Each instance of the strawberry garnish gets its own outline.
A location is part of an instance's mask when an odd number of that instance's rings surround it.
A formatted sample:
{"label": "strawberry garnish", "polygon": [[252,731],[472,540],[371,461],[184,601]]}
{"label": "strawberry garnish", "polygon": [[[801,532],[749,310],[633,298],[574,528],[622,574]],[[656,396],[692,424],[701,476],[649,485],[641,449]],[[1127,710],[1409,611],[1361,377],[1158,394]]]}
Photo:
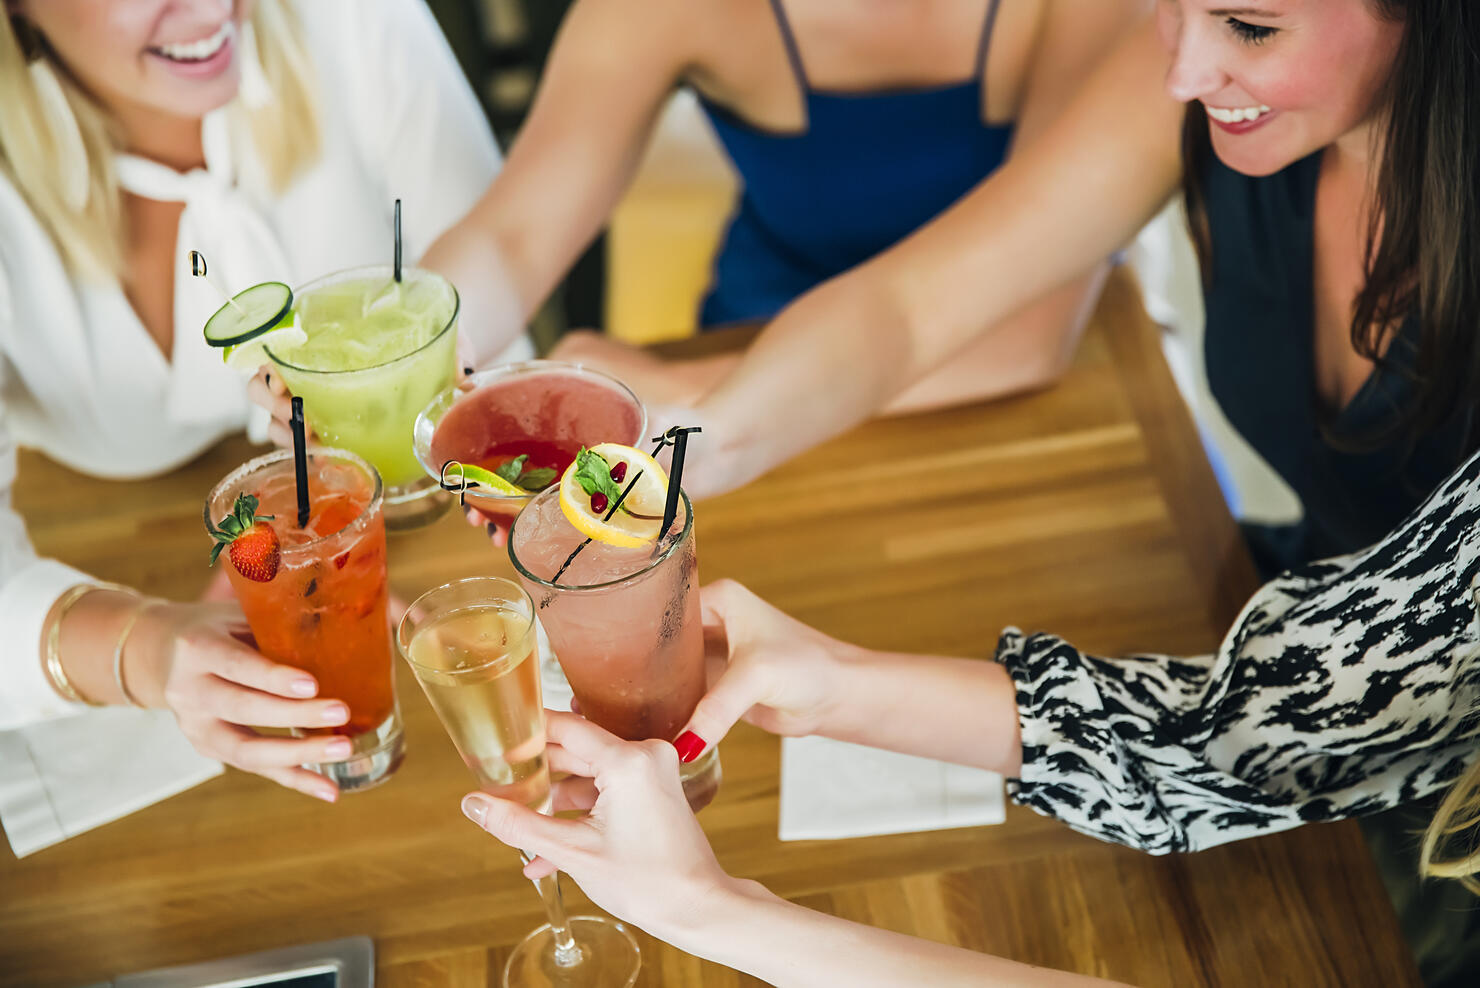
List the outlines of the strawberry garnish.
{"label": "strawberry garnish", "polygon": [[214,564],[223,548],[229,548],[228,553],[232,563],[241,575],[256,582],[270,582],[276,575],[280,562],[280,543],[276,532],[267,522],[275,516],[256,516],[258,500],[254,495],[239,494],[231,513],[208,531],[216,541],[209,561]]}

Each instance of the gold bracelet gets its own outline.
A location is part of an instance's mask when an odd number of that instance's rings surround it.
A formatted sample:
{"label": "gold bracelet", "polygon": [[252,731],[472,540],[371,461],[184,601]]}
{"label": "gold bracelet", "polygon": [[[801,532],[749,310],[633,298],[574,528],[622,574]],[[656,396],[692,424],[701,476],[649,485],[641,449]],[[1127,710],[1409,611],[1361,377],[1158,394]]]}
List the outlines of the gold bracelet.
{"label": "gold bracelet", "polygon": [[65,591],[56,604],[56,615],[47,630],[44,653],[43,672],[48,682],[59,695],[70,702],[95,707],[106,706],[102,702],[85,696],[72,684],[63,667],[60,651],[60,634],[63,621],[68,611],[82,598],[93,591],[104,590],[126,593],[133,593],[127,588],[113,583],[88,583],[74,586]]}
{"label": "gold bracelet", "polygon": [[123,658],[127,642],[136,624],[143,614],[163,601],[156,599],[141,598],[125,623],[114,652],[113,665],[114,678],[120,692],[128,704],[134,707],[143,709],[144,705],[140,703],[127,687],[123,672]]}

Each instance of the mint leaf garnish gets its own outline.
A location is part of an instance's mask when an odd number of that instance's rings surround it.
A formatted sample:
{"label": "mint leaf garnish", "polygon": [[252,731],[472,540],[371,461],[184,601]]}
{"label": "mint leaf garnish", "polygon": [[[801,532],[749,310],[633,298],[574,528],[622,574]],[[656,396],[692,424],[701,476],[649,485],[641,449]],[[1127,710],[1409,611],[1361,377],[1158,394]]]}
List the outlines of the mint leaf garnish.
{"label": "mint leaf garnish", "polygon": [[515,482],[517,486],[530,491],[540,491],[553,482],[558,473],[552,468],[533,468],[524,470]]}
{"label": "mint leaf garnish", "polygon": [[588,496],[598,493],[605,494],[612,503],[621,496],[621,488],[610,476],[610,467],[602,457],[586,448],[582,447],[575,458],[576,469],[575,478]]}
{"label": "mint leaf garnish", "polygon": [[516,483],[528,458],[528,454],[521,455],[498,466],[493,472],[502,479],[512,484]]}

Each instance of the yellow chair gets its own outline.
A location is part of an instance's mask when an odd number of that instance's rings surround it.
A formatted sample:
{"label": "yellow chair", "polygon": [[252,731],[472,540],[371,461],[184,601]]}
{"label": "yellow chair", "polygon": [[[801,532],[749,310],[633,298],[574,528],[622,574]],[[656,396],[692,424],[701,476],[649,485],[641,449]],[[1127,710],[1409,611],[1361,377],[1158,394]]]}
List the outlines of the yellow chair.
{"label": "yellow chair", "polygon": [[633,183],[613,214],[607,236],[606,328],[611,337],[630,343],[649,343],[686,337],[694,333],[700,299],[708,286],[711,263],[736,196],[738,181],[693,94],[685,89],[676,93],[662,115]]}

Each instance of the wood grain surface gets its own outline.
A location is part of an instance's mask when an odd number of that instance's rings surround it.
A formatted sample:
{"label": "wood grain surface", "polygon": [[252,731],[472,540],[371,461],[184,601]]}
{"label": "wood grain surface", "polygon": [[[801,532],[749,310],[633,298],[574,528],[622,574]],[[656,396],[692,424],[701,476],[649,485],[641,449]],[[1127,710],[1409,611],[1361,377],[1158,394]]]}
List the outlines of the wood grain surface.
{"label": "wood grain surface", "polygon": [[[1071,373],[1055,390],[987,405],[870,423],[696,512],[702,577],[734,576],[800,619],[864,645],[989,658],[1003,625],[1052,630],[1097,653],[1209,651],[1254,584],[1248,563],[1131,283],[1113,277]],[[465,822],[456,805],[472,783],[411,677],[400,670],[399,689],[408,731],[408,759],[390,784],[327,806],[234,770],[189,792],[19,861],[0,850],[0,985],[76,985],[131,971],[361,933],[374,937],[380,986],[495,986],[508,949],[543,918],[515,855]],[[842,841],[781,843],[776,839],[779,741],[742,724],[721,747],[725,785],[701,820],[724,866],[806,906],[879,926],[1039,964],[1151,985],[1416,986],[1418,978],[1359,832],[1352,823],[1314,826],[1189,855],[1156,858],[1077,835],[1054,821],[1011,806],[1004,826]],[[97,574],[177,598],[198,594],[209,578],[199,505],[212,483],[253,451],[234,439],[166,478],[126,484],[90,480],[24,452],[15,498],[39,550]],[[427,530],[392,538],[392,585],[405,599],[461,575],[509,573],[507,558],[452,515]],[[747,986],[758,982],[644,937],[641,985]],[[579,913],[586,901],[572,886],[567,897]]]}

